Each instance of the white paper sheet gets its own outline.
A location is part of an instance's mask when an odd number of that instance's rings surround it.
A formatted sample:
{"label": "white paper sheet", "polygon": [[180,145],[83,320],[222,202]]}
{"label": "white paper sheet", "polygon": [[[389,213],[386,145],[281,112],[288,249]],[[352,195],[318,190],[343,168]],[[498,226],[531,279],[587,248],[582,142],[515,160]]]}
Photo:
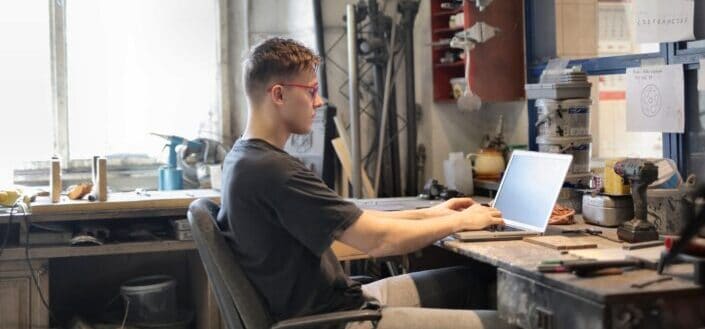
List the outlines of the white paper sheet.
{"label": "white paper sheet", "polygon": [[700,91],[705,91],[705,59],[700,59],[699,62],[698,76],[698,80],[697,89]]}
{"label": "white paper sheet", "polygon": [[670,42],[694,39],[693,21],[694,15],[694,0],[636,0],[632,2],[634,7],[634,18],[637,43]]}
{"label": "white paper sheet", "polygon": [[626,76],[627,131],[634,132],[661,132],[680,133],[684,132],[684,78],[682,64],[673,65],[632,68],[627,69]]}

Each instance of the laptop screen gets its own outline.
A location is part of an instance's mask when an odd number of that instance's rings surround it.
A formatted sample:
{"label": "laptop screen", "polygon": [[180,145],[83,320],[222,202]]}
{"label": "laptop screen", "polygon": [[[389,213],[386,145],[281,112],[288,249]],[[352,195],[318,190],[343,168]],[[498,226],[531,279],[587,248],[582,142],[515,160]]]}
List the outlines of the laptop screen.
{"label": "laptop screen", "polygon": [[563,184],[572,159],[571,155],[556,154],[522,151],[514,151],[505,172],[494,202],[494,207],[500,210],[507,223],[524,228],[544,232],[548,223],[552,210]]}

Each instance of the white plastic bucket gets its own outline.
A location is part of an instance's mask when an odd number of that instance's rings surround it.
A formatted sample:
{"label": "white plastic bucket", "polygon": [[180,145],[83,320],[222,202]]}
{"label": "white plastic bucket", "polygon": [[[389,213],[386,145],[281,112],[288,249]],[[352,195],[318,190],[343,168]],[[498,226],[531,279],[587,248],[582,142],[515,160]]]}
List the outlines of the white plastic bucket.
{"label": "white plastic bucket", "polygon": [[589,113],[589,108],[591,103],[591,99],[569,99],[561,101],[546,99],[540,99],[536,101],[538,117],[536,125],[538,129],[538,135],[543,136],[567,137],[588,135],[590,126]]}
{"label": "white plastic bucket", "polygon": [[573,158],[568,174],[579,174],[589,172],[590,154],[592,137],[588,135],[587,136],[571,137],[559,137],[539,136],[535,139],[538,145],[539,152],[570,154],[574,157]]}

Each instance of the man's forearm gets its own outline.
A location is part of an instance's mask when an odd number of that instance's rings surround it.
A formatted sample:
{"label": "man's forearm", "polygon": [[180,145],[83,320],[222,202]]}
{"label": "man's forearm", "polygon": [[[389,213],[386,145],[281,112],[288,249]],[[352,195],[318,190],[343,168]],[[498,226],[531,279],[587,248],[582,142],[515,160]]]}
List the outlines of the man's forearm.
{"label": "man's forearm", "polygon": [[403,254],[415,251],[427,246],[459,230],[459,221],[456,216],[450,216],[438,217],[433,220],[423,221],[411,221],[402,219],[386,218],[380,218],[380,225],[385,226],[376,247],[370,254],[377,257],[397,255]]}
{"label": "man's forearm", "polygon": [[399,219],[423,219],[428,218],[428,213],[427,215],[426,209],[413,209],[409,210],[389,211],[382,211],[370,210],[366,209],[363,211],[367,212],[376,217],[392,218]]}

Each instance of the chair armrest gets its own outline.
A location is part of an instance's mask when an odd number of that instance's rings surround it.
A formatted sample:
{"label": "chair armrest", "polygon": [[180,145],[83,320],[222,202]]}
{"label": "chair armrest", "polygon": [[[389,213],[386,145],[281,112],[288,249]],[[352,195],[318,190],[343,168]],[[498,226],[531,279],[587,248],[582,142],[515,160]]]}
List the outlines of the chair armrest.
{"label": "chair armrest", "polygon": [[316,327],[326,325],[351,322],[360,321],[378,321],[381,317],[381,310],[353,310],[351,311],[344,311],[327,313],[300,317],[284,320],[274,324],[270,329],[283,329],[306,328]]}

